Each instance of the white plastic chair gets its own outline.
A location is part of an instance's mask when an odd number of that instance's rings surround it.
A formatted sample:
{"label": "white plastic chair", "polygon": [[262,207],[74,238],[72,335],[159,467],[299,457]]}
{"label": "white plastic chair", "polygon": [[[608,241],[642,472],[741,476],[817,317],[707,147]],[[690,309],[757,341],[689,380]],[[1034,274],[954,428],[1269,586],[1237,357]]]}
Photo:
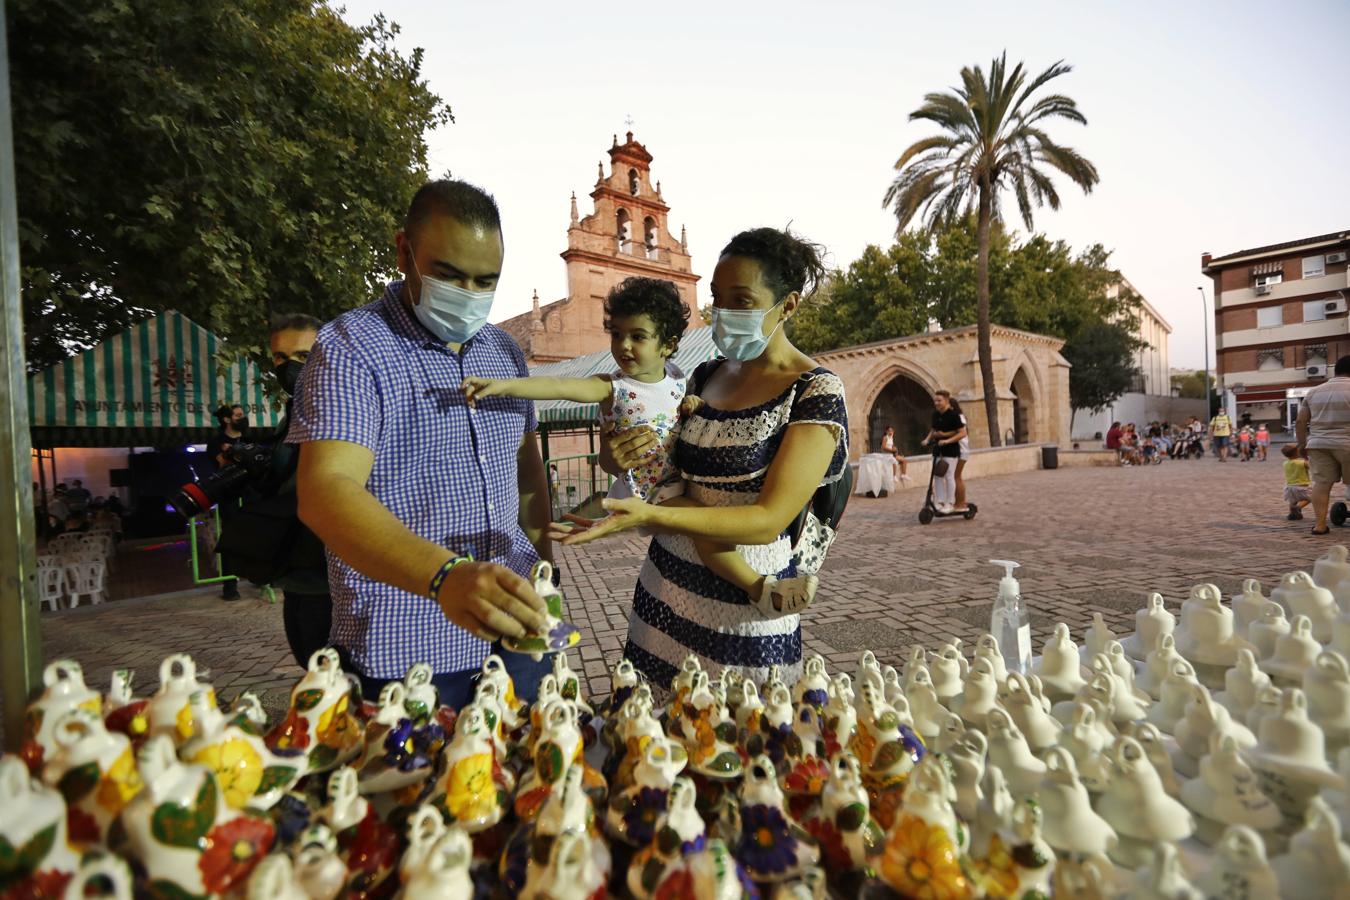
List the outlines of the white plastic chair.
{"label": "white plastic chair", "polygon": [[105,591],[106,565],[102,559],[85,559],[76,561],[64,568],[68,581],[68,594],[71,608],[77,607],[80,596],[87,596],[92,604],[98,604],[106,600]]}
{"label": "white plastic chair", "polygon": [[65,571],[62,567],[55,565],[39,565],[38,576],[41,602],[54,611],[61,609],[61,599],[65,593]]}

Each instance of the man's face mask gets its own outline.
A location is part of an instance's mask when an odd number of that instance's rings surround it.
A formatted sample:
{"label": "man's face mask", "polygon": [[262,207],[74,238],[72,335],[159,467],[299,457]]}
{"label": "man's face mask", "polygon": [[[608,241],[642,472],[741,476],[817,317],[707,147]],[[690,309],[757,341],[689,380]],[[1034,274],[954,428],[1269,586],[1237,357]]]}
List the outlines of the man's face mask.
{"label": "man's face mask", "polygon": [[421,275],[417,270],[413,248],[409,244],[409,256],[415,274],[419,276],[421,283],[420,295],[413,307],[414,315],[424,327],[445,344],[464,344],[478,333],[487,322],[494,298],[495,291],[476,292],[467,290],[437,278]]}

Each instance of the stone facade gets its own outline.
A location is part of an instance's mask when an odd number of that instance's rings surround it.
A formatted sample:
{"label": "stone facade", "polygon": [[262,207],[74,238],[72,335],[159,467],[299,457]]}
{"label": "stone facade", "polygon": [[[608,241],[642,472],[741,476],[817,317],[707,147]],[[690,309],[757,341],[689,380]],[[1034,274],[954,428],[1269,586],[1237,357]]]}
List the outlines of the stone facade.
{"label": "stone facade", "polygon": [[603,300],[610,290],[629,276],[640,275],[673,281],[693,314],[697,308],[695,289],[699,276],[693,274],[685,230],[676,238],[669,229],[669,208],[663,199],[660,182],[651,179],[652,155],[628,132],[622,145],[615,139],[609,151],[611,170],[607,177],[602,162],[592,196],[595,212],[581,219],[576,196],[572,196],[567,250],[561,254],[567,265],[568,297],[541,306],[536,292],[531,311],[497,324],[520,344],[530,365],[561,361],[609,348],[609,338],[604,328]]}
{"label": "stone facade", "polygon": [[[932,412],[931,397],[935,390],[948,389],[958,400],[966,418],[973,448],[990,447],[979,369],[975,325],[856,346],[814,355],[819,363],[842,377],[847,393],[852,457],[878,450],[881,431],[887,425],[895,425],[902,452],[918,452],[913,443],[928,431]],[[1014,435],[1019,443],[1056,443],[1067,448],[1070,436],[1069,363],[1059,354],[1063,340],[995,325],[992,330],[993,363],[998,386],[998,414],[1006,445]]]}

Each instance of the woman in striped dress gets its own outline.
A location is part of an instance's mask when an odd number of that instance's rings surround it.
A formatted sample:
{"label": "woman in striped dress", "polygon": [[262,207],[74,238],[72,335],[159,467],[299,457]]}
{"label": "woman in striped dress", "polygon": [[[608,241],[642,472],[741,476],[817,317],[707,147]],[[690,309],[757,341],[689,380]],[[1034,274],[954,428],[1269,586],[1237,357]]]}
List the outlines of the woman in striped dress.
{"label": "woman in striped dress", "polygon": [[[789,684],[799,675],[802,660],[800,615],[760,609],[746,592],[721,579],[701,563],[696,543],[736,549],[757,573],[782,579],[796,575],[787,529],[820,486],[839,480],[848,461],[847,418],[842,381],[794,347],[782,329],[824,273],[817,249],[785,232],[764,228],[737,234],[722,252],[712,280],[714,340],[726,358],[703,366],[692,381],[701,384],[701,405],[681,423],[674,461],[686,480],[685,496],[656,507],[634,498],[605,502],[610,515],[586,531],[571,534],[564,541],[572,545],[638,526],[655,533],[634,594],[626,655],[655,685],[668,686],[681,660],[692,651],[711,672],[729,666],[760,682],[772,666],[780,666]],[[626,469],[641,459],[642,441],[621,436],[612,444],[615,463]]]}

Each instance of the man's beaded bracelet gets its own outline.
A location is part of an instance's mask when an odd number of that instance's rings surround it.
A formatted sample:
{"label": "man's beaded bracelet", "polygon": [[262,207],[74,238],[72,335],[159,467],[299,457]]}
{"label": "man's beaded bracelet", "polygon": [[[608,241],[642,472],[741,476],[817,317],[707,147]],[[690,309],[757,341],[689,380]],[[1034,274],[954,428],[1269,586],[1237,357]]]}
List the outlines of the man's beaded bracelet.
{"label": "man's beaded bracelet", "polygon": [[472,562],[473,558],[471,554],[461,555],[456,554],[446,561],[432,578],[429,585],[429,598],[437,601],[440,588],[452,570],[463,563]]}

